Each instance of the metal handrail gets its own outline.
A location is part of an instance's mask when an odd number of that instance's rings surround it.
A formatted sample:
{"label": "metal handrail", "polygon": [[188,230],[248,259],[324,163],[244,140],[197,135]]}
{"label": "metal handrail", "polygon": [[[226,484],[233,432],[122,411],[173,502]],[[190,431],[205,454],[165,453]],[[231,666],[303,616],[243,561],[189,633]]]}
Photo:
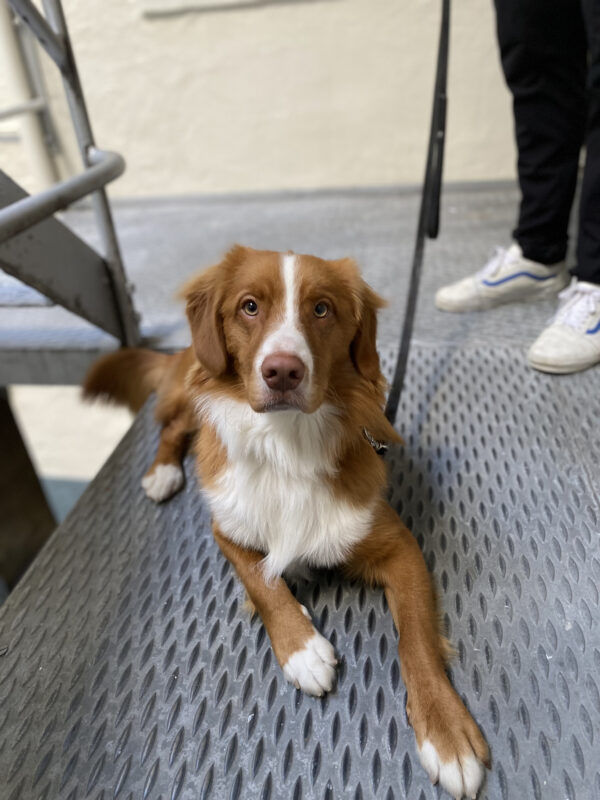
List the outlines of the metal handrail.
{"label": "metal handrail", "polygon": [[0,121],[2,121],[17,116],[28,113],[37,112],[44,110],[46,106],[44,99],[40,97],[36,97],[31,99],[4,109],[0,110]]}
{"label": "metal handrail", "polygon": [[81,198],[102,187],[122,174],[125,168],[125,161],[119,153],[92,148],[89,152],[89,160],[94,164],[79,175],[67,179],[36,195],[26,197],[0,211],[0,243],[42,221],[58,211],[67,207]]}
{"label": "metal handrail", "polygon": [[64,74],[68,69],[68,56],[64,38],[53,30],[49,23],[30,0],[8,0],[9,4],[33,33],[48,54]]}

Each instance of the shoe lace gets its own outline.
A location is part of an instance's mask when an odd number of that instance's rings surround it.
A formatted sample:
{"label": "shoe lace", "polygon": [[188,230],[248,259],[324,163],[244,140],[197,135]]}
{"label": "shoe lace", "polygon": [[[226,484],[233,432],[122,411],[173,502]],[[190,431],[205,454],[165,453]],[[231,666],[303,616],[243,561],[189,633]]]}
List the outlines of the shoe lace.
{"label": "shoe lace", "polygon": [[586,324],[590,314],[594,314],[600,302],[600,287],[590,284],[580,283],[573,277],[571,284],[565,289],[559,293],[560,306],[552,321],[564,324],[577,329],[581,328]]}
{"label": "shoe lace", "polygon": [[481,268],[477,274],[478,277],[483,279],[494,275],[501,266],[518,260],[518,256],[512,251],[504,247],[496,246],[492,252],[486,264]]}

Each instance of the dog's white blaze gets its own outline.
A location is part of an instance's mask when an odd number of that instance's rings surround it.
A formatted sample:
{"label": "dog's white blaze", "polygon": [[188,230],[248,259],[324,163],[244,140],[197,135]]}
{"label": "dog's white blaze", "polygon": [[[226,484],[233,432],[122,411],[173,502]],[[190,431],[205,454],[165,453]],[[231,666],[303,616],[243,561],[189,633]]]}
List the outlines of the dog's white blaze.
{"label": "dog's white blaze", "polygon": [[475,798],[485,776],[485,769],[482,763],[471,753],[446,762],[442,761],[436,748],[429,739],[425,739],[418,751],[421,762],[423,766],[433,783],[439,781],[443,788],[456,798],[461,798],[465,795],[470,798]]}
{"label": "dog's white blaze", "polygon": [[261,372],[262,363],[267,356],[276,352],[285,352],[299,357],[304,363],[306,370],[303,383],[305,392],[310,393],[313,364],[313,356],[307,341],[300,327],[298,308],[299,299],[298,292],[298,257],[293,254],[283,254],[281,258],[280,267],[282,280],[284,288],[284,299],[282,313],[279,324],[266,337],[256,355],[254,367],[260,383],[262,381]]}
{"label": "dog's white blaze", "polygon": [[282,258],[281,268],[285,290],[285,313],[284,324],[297,329],[297,314],[296,310],[297,294],[296,278],[297,266],[297,257],[292,254],[284,254]]}
{"label": "dog's white blaze", "polygon": [[373,507],[356,507],[334,496],[325,479],[336,472],[329,454],[340,429],[336,411],[333,407],[324,405],[311,415],[291,409],[270,414],[255,413],[247,404],[230,399],[205,396],[198,400],[198,410],[203,421],[213,425],[228,454],[228,465],[214,486],[205,490],[214,518],[225,535],[242,546],[266,552],[263,567],[267,580],[280,575],[291,565],[300,562],[319,567],[331,567],[342,562],[351,548],[369,532],[373,517]]}
{"label": "dog's white blaze", "polygon": [[309,694],[319,696],[332,689],[335,677],[335,668],[336,662],[335,653],[330,642],[315,630],[313,636],[308,640],[303,648],[294,652],[283,667],[283,671],[287,680]]}

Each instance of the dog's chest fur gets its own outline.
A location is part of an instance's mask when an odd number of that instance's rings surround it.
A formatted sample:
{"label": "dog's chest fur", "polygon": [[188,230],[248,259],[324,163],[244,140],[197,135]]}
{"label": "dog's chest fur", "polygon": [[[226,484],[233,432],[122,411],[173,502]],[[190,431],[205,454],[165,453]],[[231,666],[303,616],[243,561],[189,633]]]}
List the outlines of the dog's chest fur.
{"label": "dog's chest fur", "polygon": [[335,438],[340,434],[340,423],[333,408],[325,407],[310,415],[290,410],[260,415],[238,401],[203,396],[197,404],[203,423],[213,425],[227,453],[227,464],[216,480],[205,491],[214,517],[224,535],[242,546],[265,552],[264,570],[267,577],[275,577],[299,562],[319,567],[331,567],[343,561],[352,546],[369,532],[373,514],[371,507],[357,507],[333,494],[329,480],[336,475],[330,455]]}

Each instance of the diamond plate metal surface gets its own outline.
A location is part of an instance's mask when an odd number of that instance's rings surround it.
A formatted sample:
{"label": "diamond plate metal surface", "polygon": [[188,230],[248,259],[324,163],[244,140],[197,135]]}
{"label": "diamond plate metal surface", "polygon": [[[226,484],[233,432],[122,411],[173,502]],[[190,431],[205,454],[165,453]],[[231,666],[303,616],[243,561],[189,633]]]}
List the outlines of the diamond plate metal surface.
{"label": "diamond plate metal surface", "polygon": [[[138,487],[156,446],[158,434],[147,406],[113,456],[0,611],[0,681],[0,795],[8,800],[43,798],[261,798],[369,798],[421,800],[440,796],[420,767],[405,712],[394,629],[381,592],[342,582],[333,572],[293,587],[341,658],[337,691],[321,700],[303,695],[284,681],[261,623],[246,614],[241,585],[215,546],[189,461],[185,491],[168,504],[156,507]],[[399,421],[407,446],[391,451],[392,501],[419,540],[439,591],[450,636],[457,650],[451,678],[490,742],[494,762],[481,798],[600,798],[600,639],[599,608],[600,566],[598,484],[584,444],[598,441],[599,398],[591,372],[568,384],[535,374],[510,349],[437,349],[421,345],[413,347]],[[389,372],[393,353],[384,353],[384,366]]]}

